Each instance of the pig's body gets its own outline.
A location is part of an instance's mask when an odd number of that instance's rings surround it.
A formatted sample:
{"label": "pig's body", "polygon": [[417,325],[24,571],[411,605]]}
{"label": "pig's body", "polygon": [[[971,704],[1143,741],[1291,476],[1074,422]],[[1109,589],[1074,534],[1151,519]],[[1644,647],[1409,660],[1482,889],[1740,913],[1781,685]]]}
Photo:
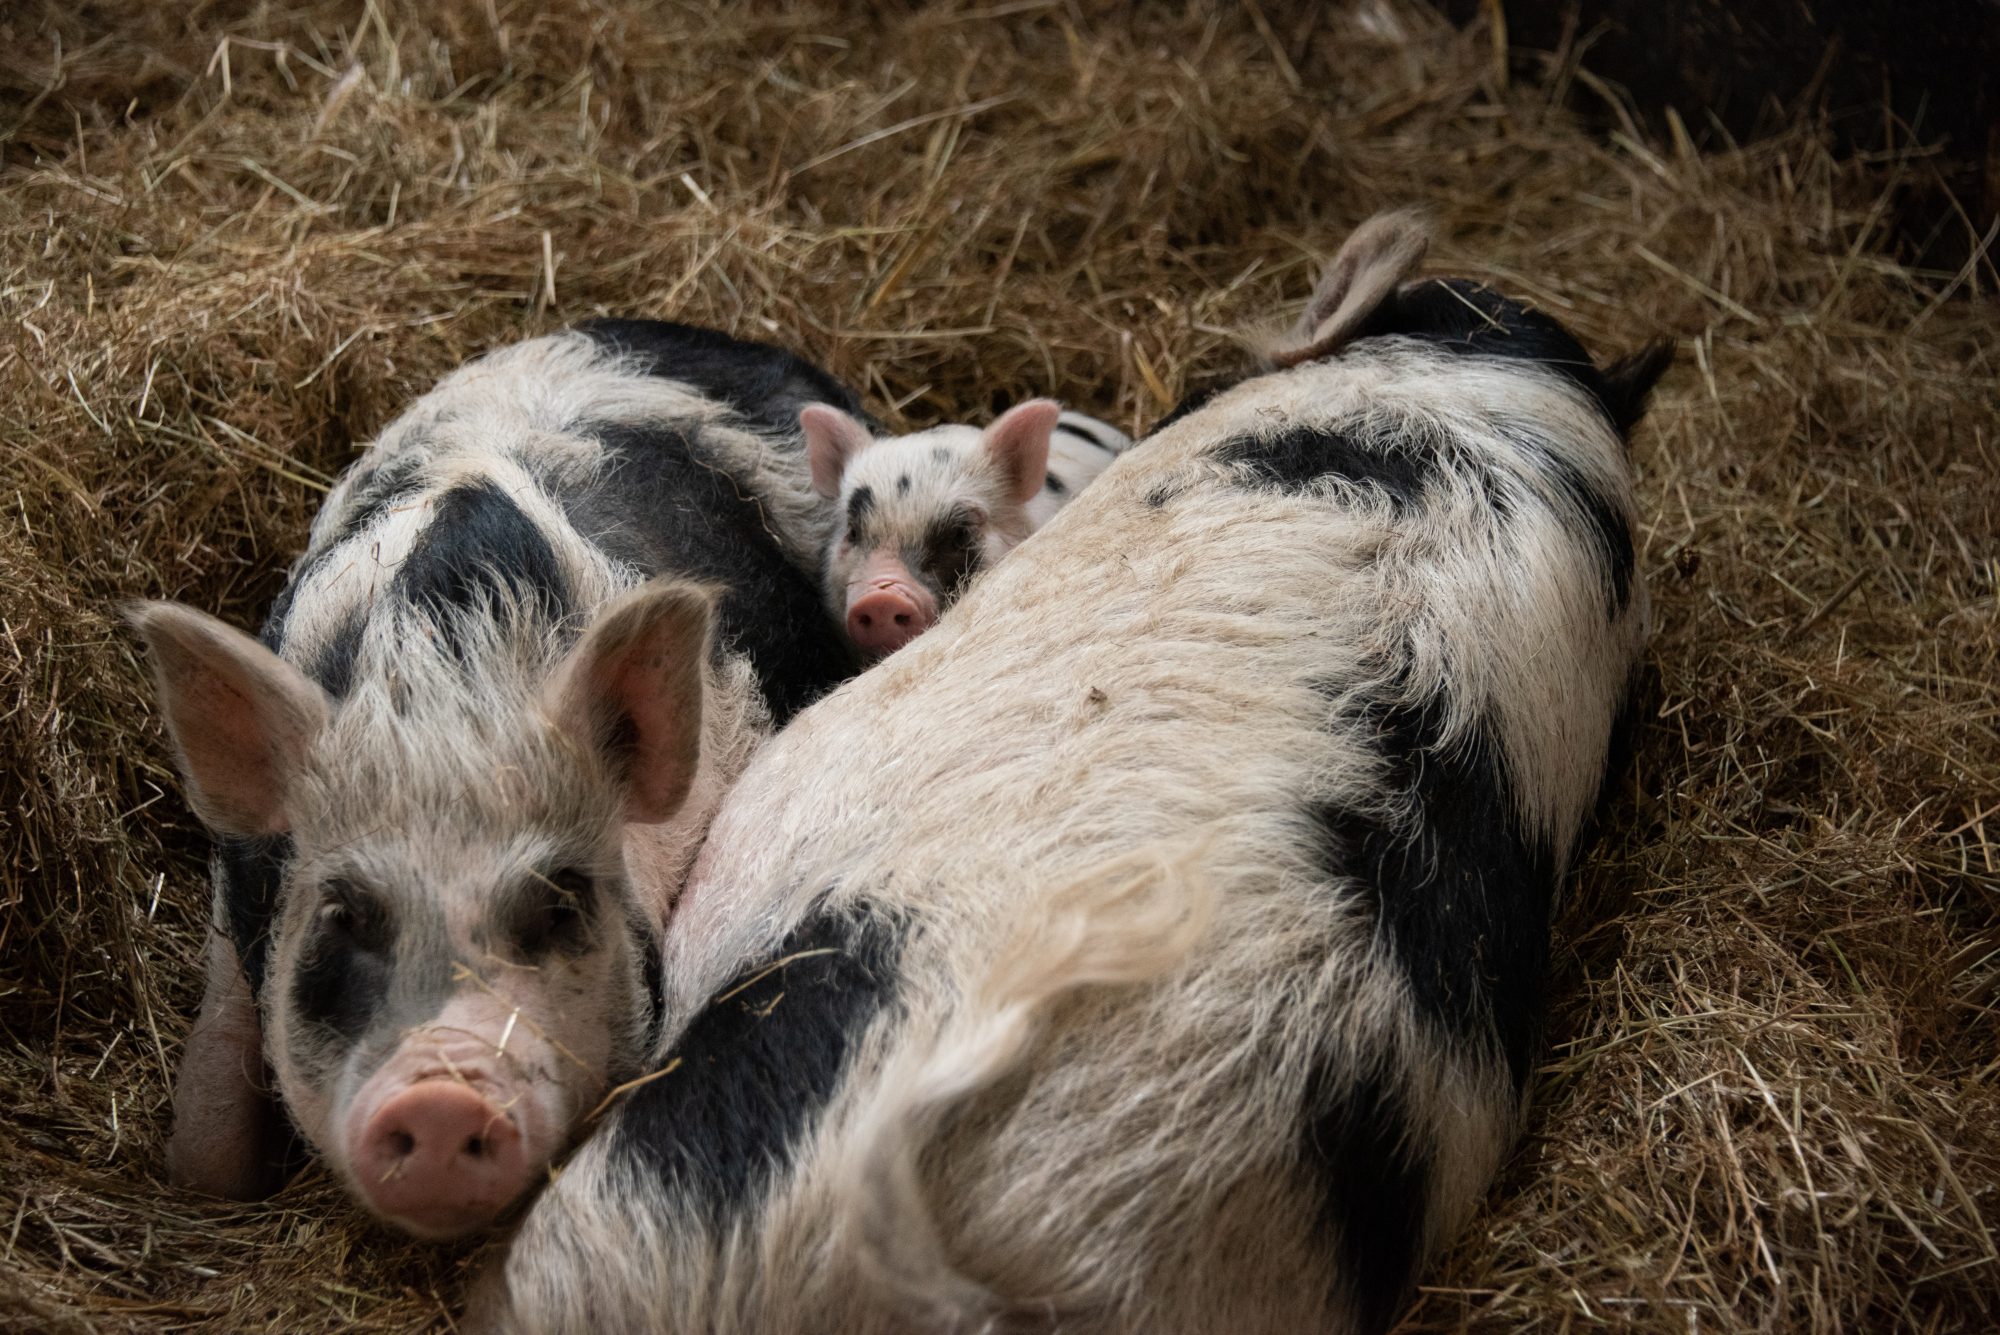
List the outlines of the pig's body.
{"label": "pig's body", "polygon": [[[387,428],[329,496],[261,637],[281,665],[194,612],[162,606],[141,614],[197,807],[219,835],[208,993],[182,1062],[168,1165],[177,1181],[243,1197],[270,1189],[285,1135],[264,1078],[267,1057],[291,1119],[376,1213],[423,1234],[477,1227],[522,1191],[607,1086],[627,1076],[654,1036],[658,929],[720,795],[769,731],[855,668],[853,656],[819,606],[812,572],[831,512],[811,491],[796,422],[803,403],[854,397],[824,373],[776,349],[681,325],[620,320],[505,348],[456,371]],[[285,800],[252,814],[258,794],[221,801],[239,756],[203,765],[201,736],[237,729],[258,743],[242,754],[261,764],[276,707],[230,713],[231,700],[291,700],[303,736],[269,781]],[[646,745],[678,720],[644,694],[677,669],[705,692],[645,784]],[[578,640],[615,603],[646,660],[591,659]],[[652,715],[597,720],[611,694]],[[646,583],[665,575],[699,582],[687,598]]]}
{"label": "pig's body", "polygon": [[1031,531],[1040,529],[1094,480],[1132,444],[1130,437],[1107,422],[1067,409],[1059,417],[1051,439],[1046,478],[1041,490],[1027,505]]}
{"label": "pig's body", "polygon": [[1371,255],[1381,227],[1356,237],[1364,337],[1342,349],[1354,312],[1307,337],[1344,288],[1317,299],[1292,369],[1242,382],[1138,445],[911,647],[802,715],[753,765],[723,807],[668,936],[666,1073],[633,1091],[537,1202],[475,1308],[490,1327],[518,1332],[652,1331],[719,1335],[952,1331],[1282,1335],[1386,1329],[1422,1263],[1465,1224],[1515,1135],[1536,1043],[1551,905],[1578,849],[1646,630],[1646,600],[1633,569],[1630,478],[1622,438],[1659,363],[1599,371],[1555,323],[1469,284],[1394,286],[1422,248]]}

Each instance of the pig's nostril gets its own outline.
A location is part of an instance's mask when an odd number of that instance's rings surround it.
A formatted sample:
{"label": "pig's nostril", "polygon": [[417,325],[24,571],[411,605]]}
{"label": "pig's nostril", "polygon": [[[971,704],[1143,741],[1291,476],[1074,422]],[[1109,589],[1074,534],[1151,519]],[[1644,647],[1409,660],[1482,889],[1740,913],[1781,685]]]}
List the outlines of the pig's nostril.
{"label": "pig's nostril", "polygon": [[405,1158],[415,1150],[415,1138],[406,1131],[397,1130],[390,1133],[387,1139],[389,1147],[397,1158]]}
{"label": "pig's nostril", "polygon": [[911,618],[908,613],[897,613],[894,618],[895,624],[899,626],[906,626],[910,624]]}
{"label": "pig's nostril", "polygon": [[464,1147],[464,1153],[471,1157],[476,1158],[482,1157],[486,1151],[486,1145],[482,1136],[474,1135],[467,1140]]}

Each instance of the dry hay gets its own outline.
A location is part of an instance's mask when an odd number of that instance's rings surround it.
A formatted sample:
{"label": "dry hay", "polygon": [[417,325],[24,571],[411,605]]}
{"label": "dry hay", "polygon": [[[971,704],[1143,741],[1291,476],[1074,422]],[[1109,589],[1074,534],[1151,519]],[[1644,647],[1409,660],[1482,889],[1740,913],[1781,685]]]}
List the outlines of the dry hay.
{"label": "dry hay", "polygon": [[469,1257],[407,1247],[374,1231],[315,1170],[270,1204],[232,1207],[168,1192],[158,1181],[169,1072],[198,984],[203,842],[177,794],[117,601],[175,595],[248,624],[270,600],[324,484],[394,409],[467,354],[598,312],[672,315],[787,341],[864,386],[892,417],[918,423],[1046,390],[1137,428],[1232,355],[1226,332],[1303,297],[1314,261],[1378,206],[1424,204],[1442,224],[1433,269],[1485,275],[1559,313],[1602,355],[1667,331],[1683,350],[1641,440],[1644,572],[1658,603],[1654,693],[1635,768],[1560,936],[1550,1050],[1529,1139],[1464,1243],[1429,1274],[1408,1330],[1622,1325],[1645,1330],[1989,1330],[2000,1318],[2000,974],[1996,629],[1995,273],[1913,273],[1884,249],[1891,192],[1929,169],[1923,150],[1837,163],[1811,129],[1713,154],[1580,126],[1561,104],[1592,81],[1570,61],[1539,86],[1511,83],[1484,27],[1461,34],[1397,0],[1326,12],[1264,0],[1182,11],[1082,3],[820,10],[590,0],[161,4],[19,0],[0,27],[0,785],[0,1088],[0,1324],[38,1330],[424,1328],[445,1320]]}

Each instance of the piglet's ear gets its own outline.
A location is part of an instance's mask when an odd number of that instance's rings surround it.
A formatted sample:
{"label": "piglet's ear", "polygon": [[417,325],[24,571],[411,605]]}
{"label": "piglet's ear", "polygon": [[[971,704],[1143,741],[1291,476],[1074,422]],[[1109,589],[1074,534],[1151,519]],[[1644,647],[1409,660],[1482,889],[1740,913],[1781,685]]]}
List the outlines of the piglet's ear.
{"label": "piglet's ear", "polygon": [[255,639],[207,615],[176,603],[154,602],[132,606],[127,615],[149,649],[159,699],[192,808],[217,833],[247,837],[285,832],[291,825],[285,802],[311,743],[325,725],[329,711],[326,695],[318,686]]}
{"label": "piglet's ear", "polygon": [[1323,274],[1293,332],[1266,350],[1269,361],[1278,368],[1289,367],[1330,355],[1351,338],[1415,270],[1429,246],[1428,228],[1414,211],[1381,213],[1364,222],[1347,240]]}
{"label": "piglet's ear", "polygon": [[1012,501],[1020,505],[1035,496],[1045,484],[1052,434],[1062,411],[1060,403],[1047,399],[1035,399],[1010,409],[986,429],[982,437],[982,447],[998,466]]}
{"label": "piglet's ear", "polygon": [[550,715],[583,745],[599,754],[624,787],[627,822],[650,825],[670,818],[683,803],[693,782],[700,756],[705,665],[710,655],[714,595],[706,586],[670,579],[651,582],[614,600],[599,615],[550,681],[548,704]]}
{"label": "piglet's ear", "polygon": [[813,485],[820,495],[830,498],[838,496],[842,474],[854,455],[872,443],[873,437],[866,427],[846,412],[826,404],[812,404],[802,409],[800,420],[807,447]]}

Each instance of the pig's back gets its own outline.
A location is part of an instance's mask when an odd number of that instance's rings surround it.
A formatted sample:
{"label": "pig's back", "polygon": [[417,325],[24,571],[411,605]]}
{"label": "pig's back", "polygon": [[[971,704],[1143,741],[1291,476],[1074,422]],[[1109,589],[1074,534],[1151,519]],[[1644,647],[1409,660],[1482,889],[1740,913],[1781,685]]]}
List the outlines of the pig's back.
{"label": "pig's back", "polygon": [[[1155,853],[1215,898],[1215,912],[1185,965],[1162,982],[1070,999],[1023,1071],[973,1099],[925,1152],[923,1180],[949,1253],[989,1292],[1056,1295],[1119,1312],[1091,1330],[1302,1329],[1341,1313],[1366,1329],[1381,1324],[1423,1255],[1461,1223],[1511,1138],[1535,1038],[1550,905],[1589,803],[1643,623],[1643,599],[1604,530],[1628,525],[1628,483],[1617,437],[1558,377],[1394,346],[1262,382],[1253,405],[1224,396],[1136,448],[912,647],[804,714],[751,768],[718,820],[669,947],[679,1009],[696,1014],[745,961],[864,942],[871,963],[840,984],[852,1074],[787,1112],[799,1174],[764,1207],[793,1247],[837,1217],[856,1132],[838,1130],[884,1100],[884,1069],[946,1063],[986,980],[1108,860]],[[774,1242],[764,1279],[838,1300],[841,1282],[791,1270]],[[1212,1290],[1218,1248],[1235,1258],[1227,1291]]]}

